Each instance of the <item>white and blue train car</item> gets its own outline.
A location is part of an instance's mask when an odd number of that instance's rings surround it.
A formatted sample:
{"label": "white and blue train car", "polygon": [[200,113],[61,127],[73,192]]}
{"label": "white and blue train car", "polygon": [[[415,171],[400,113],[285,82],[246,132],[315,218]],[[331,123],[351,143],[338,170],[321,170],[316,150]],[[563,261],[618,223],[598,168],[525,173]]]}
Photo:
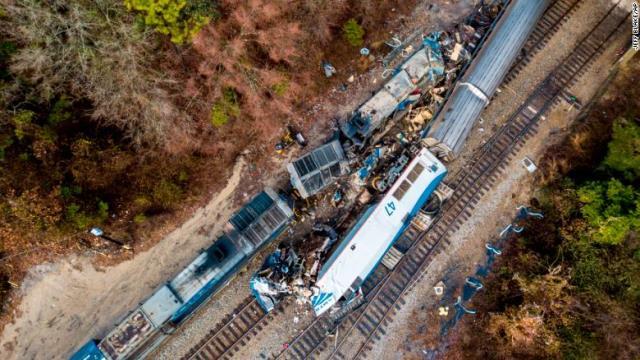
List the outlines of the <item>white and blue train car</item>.
{"label": "white and blue train car", "polygon": [[409,164],[395,183],[380,202],[369,207],[360,217],[321,269],[316,284],[319,292],[310,299],[316,316],[320,315],[329,309],[343,297],[348,299],[356,293],[381,260],[387,251],[399,237],[410,223],[412,219],[428,200],[447,173],[446,167],[432,154],[423,148]]}

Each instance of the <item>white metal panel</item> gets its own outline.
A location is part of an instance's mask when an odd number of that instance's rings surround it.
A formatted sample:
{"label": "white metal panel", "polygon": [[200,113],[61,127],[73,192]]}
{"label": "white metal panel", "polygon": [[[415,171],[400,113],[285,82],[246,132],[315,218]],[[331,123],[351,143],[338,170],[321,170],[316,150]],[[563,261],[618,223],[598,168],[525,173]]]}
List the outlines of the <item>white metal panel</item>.
{"label": "white metal panel", "polygon": [[400,67],[407,72],[410,78],[417,81],[423,78],[426,74],[430,65],[429,60],[426,53],[426,47],[418,51]]}
{"label": "white metal panel", "polygon": [[387,91],[380,91],[359,108],[359,110],[363,117],[370,116],[371,118],[371,123],[374,128],[377,128],[387,117],[393,113],[399,103],[399,101]]}
{"label": "white metal panel", "polygon": [[416,85],[412,81],[406,71],[400,71],[388,82],[384,85],[384,89],[390,93],[396,100],[401,101],[415,89]]}
{"label": "white metal panel", "polygon": [[165,285],[158,290],[147,300],[142,304],[141,308],[147,316],[156,327],[160,327],[166,321],[170,318],[173,313],[179,309],[182,304],[178,298],[176,298],[169,288]]}
{"label": "white metal panel", "polygon": [[196,270],[200,265],[205,263],[207,259],[207,253],[200,254],[190,265],[181,272],[170,282],[170,285],[186,303],[193,296],[206,284],[216,276],[225,274],[233,268],[245,255],[240,252],[235,252],[224,259],[223,264],[218,264],[209,268],[203,273],[197,275]]}

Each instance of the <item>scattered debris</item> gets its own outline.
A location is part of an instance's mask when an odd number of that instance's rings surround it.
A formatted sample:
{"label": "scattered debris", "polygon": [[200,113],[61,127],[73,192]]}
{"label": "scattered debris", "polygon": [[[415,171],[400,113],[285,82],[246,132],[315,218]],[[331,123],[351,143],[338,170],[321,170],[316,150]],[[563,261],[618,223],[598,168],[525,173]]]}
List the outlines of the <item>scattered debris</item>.
{"label": "scattered debris", "polygon": [[334,193],[332,197],[332,205],[335,207],[339,206],[343,199],[344,194],[343,194],[342,190],[338,188]]}
{"label": "scattered debris", "polygon": [[301,132],[297,131],[296,129],[289,125],[287,125],[284,133],[279,142],[275,145],[275,149],[278,154],[283,154],[292,144],[296,143],[302,147],[304,147],[307,145],[307,141]]}
{"label": "scattered debris", "polygon": [[[456,27],[442,31],[427,33],[416,31],[403,40],[395,37],[384,43],[393,49],[383,59],[382,86],[343,121],[336,120],[337,132],[328,142],[287,164],[295,199],[294,213],[296,221],[314,224],[310,232],[300,235],[290,232],[291,244],[280,248],[268,257],[263,266],[251,279],[251,289],[263,308],[270,310],[286,296],[293,296],[298,303],[303,304],[320,295],[316,282],[319,273],[338,241],[338,234],[346,233],[355,220],[354,216],[388,190],[403,172],[416,152],[426,145],[423,140],[430,129],[432,120],[463,70],[482,37],[488,30],[497,12],[486,11],[492,6],[481,5],[478,12]],[[441,184],[429,201],[412,219],[412,225],[424,232],[429,227],[444,201],[454,191]],[[362,298],[358,285],[349,295],[338,301],[337,313],[357,307]],[[392,270],[405,253],[392,245],[381,258],[382,265]],[[360,49],[359,68],[366,68],[378,60],[367,47]],[[347,77],[336,89],[343,92],[359,78],[354,74]],[[295,141],[296,135],[291,129],[280,144],[283,151]],[[338,71],[326,60],[321,63],[326,77],[334,76]],[[433,288],[437,296],[445,297],[445,285],[442,281]],[[442,306],[441,315],[447,317],[449,306]],[[517,231],[519,227],[511,225],[506,231]],[[482,285],[468,280],[478,288]],[[398,64],[386,69],[391,63]]]}
{"label": "scattered debris", "polygon": [[322,65],[324,72],[325,76],[328,78],[332,77],[338,71],[327,61],[322,60]]}
{"label": "scattered debris", "polygon": [[520,220],[525,219],[529,217],[533,217],[539,219],[545,218],[544,217],[544,215],[540,212],[536,212],[532,211],[527,207],[522,205],[517,207],[518,212],[516,218],[518,220]]}
{"label": "scattered debris", "polygon": [[524,166],[530,174],[536,171],[537,169],[537,167],[530,158],[526,157],[522,160],[523,167]]}
{"label": "scattered debris", "polygon": [[304,260],[299,258],[295,251],[292,248],[280,246],[275,252],[269,255],[258,272],[250,279],[250,287],[252,292],[263,308],[269,311],[273,309],[278,302],[287,295],[295,293],[299,286],[305,285],[299,279]]}
{"label": "scattered debris", "polygon": [[502,251],[498,249],[487,243],[485,246],[489,253],[495,255],[501,255]]}

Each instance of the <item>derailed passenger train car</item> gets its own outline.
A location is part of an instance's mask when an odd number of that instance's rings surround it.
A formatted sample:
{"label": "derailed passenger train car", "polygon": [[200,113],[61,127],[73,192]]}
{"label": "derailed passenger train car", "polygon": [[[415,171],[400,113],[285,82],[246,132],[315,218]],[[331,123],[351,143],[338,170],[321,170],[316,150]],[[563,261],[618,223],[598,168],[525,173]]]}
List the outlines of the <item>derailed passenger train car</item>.
{"label": "derailed passenger train car", "polygon": [[493,96],[523,47],[529,35],[534,29],[549,3],[549,0],[512,0],[510,4],[481,49],[472,62],[464,76],[458,82],[449,99],[443,106],[433,122],[433,128],[427,140],[430,145],[430,149],[444,159],[451,160],[459,154],[476,121]]}
{"label": "derailed passenger train car", "polygon": [[152,350],[214,293],[225,285],[240,267],[244,265],[258,249],[270,242],[284,229],[294,214],[285,200],[270,189],[266,189],[255,197],[229,220],[224,233],[173,279],[158,289],[146,300],[123,320],[100,341],[92,340],[76,352],[70,359],[75,360],[116,360],[143,357]]}
{"label": "derailed passenger train car", "polygon": [[341,125],[341,129],[344,135],[358,147],[362,148],[377,129],[383,127],[388,118],[399,109],[403,109],[408,103],[415,102],[418,98],[417,90],[426,84],[435,84],[444,74],[444,62],[438,39],[440,33],[436,32],[431,34],[423,40],[423,46],[404,62],[394,70],[393,76],[374,96],[369,99],[356,110],[348,121]]}
{"label": "derailed passenger train car", "polygon": [[447,173],[446,167],[426,149],[422,149],[407,166],[401,175],[384,197],[377,203],[369,207],[359,218],[336,249],[322,267],[316,280],[317,294],[311,297],[312,306],[316,315],[322,314],[343,298],[347,300],[355,295],[366,279],[379,263],[385,254],[407,227],[418,212],[425,204],[441,182]]}

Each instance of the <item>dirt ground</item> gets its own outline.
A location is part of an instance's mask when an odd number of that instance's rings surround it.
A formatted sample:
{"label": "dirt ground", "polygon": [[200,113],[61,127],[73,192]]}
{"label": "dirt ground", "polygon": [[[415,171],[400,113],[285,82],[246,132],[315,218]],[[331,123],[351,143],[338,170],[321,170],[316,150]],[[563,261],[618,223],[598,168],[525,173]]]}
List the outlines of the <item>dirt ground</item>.
{"label": "dirt ground", "polygon": [[214,197],[206,207],[197,210],[191,219],[175,230],[149,251],[138,254],[130,260],[106,269],[97,269],[92,265],[93,257],[72,257],[56,263],[40,265],[33,269],[20,290],[24,294],[16,321],[5,328],[0,349],[3,359],[32,359],[58,357],[63,358],[92,337],[107,332],[123,316],[171,276],[188,264],[199,249],[206,247],[221,229],[223,222],[219,220],[228,218],[235,208],[231,204],[231,196],[236,189],[246,165],[241,157],[236,164],[225,188]]}
{"label": "dirt ground", "polygon": [[[221,226],[230,214],[264,186],[274,186],[286,182],[283,163],[300,152],[297,148],[286,157],[274,156],[265,160],[263,155],[272,150],[272,143],[258,143],[246,149],[246,155],[237,159],[232,173],[222,191],[211,195],[211,200],[203,207],[196,210],[186,222],[174,230],[167,228],[156,232],[168,234],[151,249],[131,255],[130,259],[111,267],[95,267],[103,255],[98,253],[68,257],[53,263],[46,263],[33,268],[19,289],[20,303],[17,307],[13,322],[5,327],[0,338],[0,359],[65,358],[89,339],[102,337],[122,318],[156,288],[179,271],[192,260],[198,250],[207,246],[221,230]],[[334,117],[345,115],[368,97],[372,91],[381,85],[382,67],[378,64],[366,72],[356,76],[345,92],[340,91],[334,82],[318,104],[297,108],[291,117],[302,119],[311,146],[321,143],[330,135]],[[172,359],[188,349],[188,345],[196,342],[216,323],[216,319],[226,314],[248,293],[247,278],[262,256],[258,256],[254,262],[199,312],[197,317],[182,327],[155,357]],[[403,20],[390,22],[389,35],[396,34],[403,38],[416,29],[427,31],[442,28],[466,16],[474,1],[421,1],[408,19],[392,11],[390,17],[397,16]],[[255,164],[256,153],[261,152],[263,161]],[[212,176],[219,175],[225,171],[213,171]]]}

